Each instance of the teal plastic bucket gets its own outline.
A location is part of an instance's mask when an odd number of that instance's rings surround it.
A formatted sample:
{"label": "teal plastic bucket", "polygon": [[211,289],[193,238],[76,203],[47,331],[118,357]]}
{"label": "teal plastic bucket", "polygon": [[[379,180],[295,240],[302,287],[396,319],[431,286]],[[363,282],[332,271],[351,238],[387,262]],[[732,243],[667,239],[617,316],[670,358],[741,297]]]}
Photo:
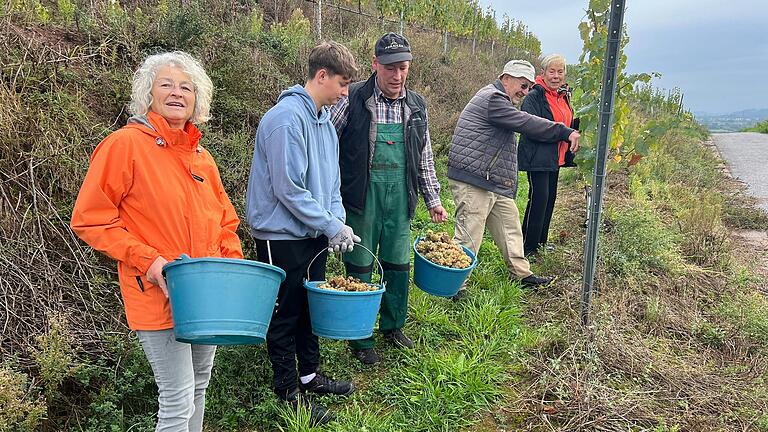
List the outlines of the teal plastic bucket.
{"label": "teal plastic bucket", "polygon": [[416,246],[423,237],[419,237],[414,241],[413,248],[415,254],[413,279],[417,287],[429,294],[442,297],[450,297],[457,294],[461,286],[477,264],[477,259],[474,253],[466,247],[462,246],[463,251],[472,259],[472,264],[468,267],[464,269],[457,269],[435,264],[427,259],[417,251]]}
{"label": "teal plastic bucket", "polygon": [[325,281],[305,281],[304,285],[307,290],[311,324],[313,333],[320,337],[339,340],[349,340],[364,339],[372,336],[384,288],[367,292],[347,292],[328,290],[317,287]]}
{"label": "teal plastic bucket", "polygon": [[[349,292],[329,290],[318,288],[326,281],[309,281],[309,269],[303,285],[307,290],[310,318],[313,334],[330,339],[343,340],[351,340],[364,339],[372,336],[382,297],[385,290],[385,283],[368,285],[381,287],[377,290],[364,292]],[[354,246],[362,248],[372,255],[378,266],[380,275],[383,275],[383,269],[377,257],[367,248],[360,244]],[[311,260],[308,270],[315,260],[323,252],[321,251]]]}
{"label": "teal plastic bucket", "polygon": [[180,258],[164,266],[163,270],[167,283],[176,340],[187,343],[211,345],[231,345],[260,344],[264,342],[274,309],[280,284],[287,276],[282,269],[269,264],[247,260],[220,258],[191,258],[184,254]]}

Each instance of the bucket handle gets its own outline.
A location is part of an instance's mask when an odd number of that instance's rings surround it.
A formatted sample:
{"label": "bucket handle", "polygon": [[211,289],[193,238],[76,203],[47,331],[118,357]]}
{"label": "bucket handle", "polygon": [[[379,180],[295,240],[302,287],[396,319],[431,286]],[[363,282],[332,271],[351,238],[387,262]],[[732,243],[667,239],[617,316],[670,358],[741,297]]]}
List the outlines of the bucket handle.
{"label": "bucket handle", "polygon": [[163,267],[161,271],[163,278],[167,277],[166,276],[166,266],[171,263],[174,262],[181,262],[191,260],[190,256],[184,253],[183,253],[178,257],[172,261],[167,263]]}
{"label": "bucket handle", "polygon": [[474,240],[470,234],[467,228],[462,225],[458,220],[456,220],[454,226],[460,228],[462,232],[468,236],[472,244],[473,250],[476,254],[479,250]]}
{"label": "bucket handle", "polygon": [[[380,262],[376,255],[369,249],[360,243],[355,243],[354,247],[360,247],[367,251],[374,259],[377,264],[380,271],[380,276],[382,277],[381,286],[384,287],[385,283],[383,280],[383,267]],[[324,249],[317,253],[312,259],[307,269],[307,275],[306,280],[308,281],[311,279],[309,274],[311,267],[316,259],[326,250]]]}
{"label": "bucket handle", "polygon": [[267,249],[269,262],[270,265],[273,265],[271,250],[270,240],[266,240]]}

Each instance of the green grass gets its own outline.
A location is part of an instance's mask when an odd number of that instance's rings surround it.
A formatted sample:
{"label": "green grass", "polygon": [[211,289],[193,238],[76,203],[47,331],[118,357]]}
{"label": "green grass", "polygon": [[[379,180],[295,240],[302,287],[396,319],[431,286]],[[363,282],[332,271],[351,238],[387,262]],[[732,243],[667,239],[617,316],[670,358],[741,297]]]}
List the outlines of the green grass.
{"label": "green grass", "polygon": [[745,293],[732,297],[726,298],[718,309],[718,313],[730,322],[735,324],[740,334],[755,341],[764,346],[768,345],[768,301],[764,295],[758,292]]}
{"label": "green grass", "polygon": [[[286,409],[271,392],[271,370],[264,346],[219,348],[207,401],[207,424],[217,430],[300,431],[318,430],[341,431],[455,431],[478,422],[483,414],[505,397],[511,372],[522,368],[525,349],[538,341],[538,335],[522,324],[521,287],[509,278],[505,263],[492,241],[484,239],[477,257],[481,263],[472,274],[469,283],[470,297],[459,303],[429,295],[412,285],[405,331],[417,344],[414,350],[395,349],[379,338],[376,344],[384,362],[371,368],[363,367],[351,354],[346,343],[321,339],[322,369],[331,377],[352,380],[359,389],[348,398],[323,397],[318,400],[331,408],[337,417],[329,426],[311,429],[305,412],[297,414]],[[452,232],[452,223],[436,225],[430,221],[428,213],[422,202],[417,209],[412,225],[412,233],[414,237],[429,228]],[[445,157],[437,161],[438,173],[443,187],[441,198],[452,219],[454,206],[445,176]],[[344,270],[336,261],[331,261],[328,269],[336,273]],[[522,176],[522,189],[526,190],[525,177]]]}

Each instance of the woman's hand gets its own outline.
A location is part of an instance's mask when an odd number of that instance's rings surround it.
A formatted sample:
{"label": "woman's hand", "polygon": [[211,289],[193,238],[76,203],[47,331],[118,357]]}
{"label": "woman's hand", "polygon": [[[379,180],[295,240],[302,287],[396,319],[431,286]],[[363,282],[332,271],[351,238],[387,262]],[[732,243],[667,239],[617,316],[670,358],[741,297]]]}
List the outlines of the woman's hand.
{"label": "woman's hand", "polygon": [[570,143],[570,151],[574,153],[578,151],[579,147],[580,134],[578,131],[574,131],[569,135],[568,140]]}
{"label": "woman's hand", "polygon": [[158,256],[152,264],[147,271],[146,276],[147,280],[151,283],[160,287],[162,290],[166,297],[168,297],[168,292],[166,283],[165,279],[162,274],[162,267],[169,262],[162,256]]}

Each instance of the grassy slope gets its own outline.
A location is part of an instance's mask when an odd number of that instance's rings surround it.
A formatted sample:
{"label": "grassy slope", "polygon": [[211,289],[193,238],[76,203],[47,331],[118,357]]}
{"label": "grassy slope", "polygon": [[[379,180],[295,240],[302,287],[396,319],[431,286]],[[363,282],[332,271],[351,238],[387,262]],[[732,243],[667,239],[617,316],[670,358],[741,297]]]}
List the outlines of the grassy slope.
{"label": "grassy slope", "polygon": [[766,225],[766,215],[745,209],[742,196],[724,181],[716,168],[718,160],[701,144],[702,134],[683,125],[665,136],[664,145],[631,169],[612,173],[609,177],[598,279],[600,293],[594,305],[591,327],[578,326],[582,234],[579,225],[583,220],[583,192],[571,175],[564,175],[553,230],[554,237],[562,239],[557,250],[539,261],[541,272],[561,275],[555,289],[529,297],[525,315],[542,337],[527,362],[527,377],[513,386],[522,396],[507,407],[507,421],[499,423],[512,429],[525,426],[535,430],[768,430],[766,371],[768,301],[757,289],[764,284],[737,251],[743,246],[732,242],[726,231],[732,227]]}

